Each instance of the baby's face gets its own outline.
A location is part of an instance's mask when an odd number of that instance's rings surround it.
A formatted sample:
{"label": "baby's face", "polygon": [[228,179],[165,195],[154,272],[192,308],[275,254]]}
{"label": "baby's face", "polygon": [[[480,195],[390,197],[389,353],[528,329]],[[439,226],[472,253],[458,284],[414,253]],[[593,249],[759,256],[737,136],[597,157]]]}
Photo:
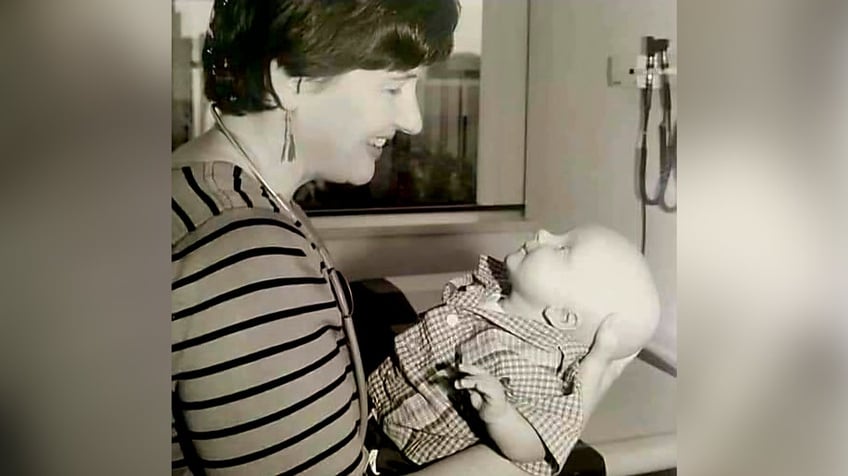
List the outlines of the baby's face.
{"label": "baby's face", "polygon": [[560,236],[541,230],[518,250],[508,255],[505,259],[513,292],[517,292],[530,304],[539,308],[551,306],[567,309],[579,315],[585,325],[586,319],[599,322],[610,306],[611,287],[617,286],[609,280],[623,264],[614,257],[620,256],[622,243],[620,237],[605,229],[593,227],[577,228]]}

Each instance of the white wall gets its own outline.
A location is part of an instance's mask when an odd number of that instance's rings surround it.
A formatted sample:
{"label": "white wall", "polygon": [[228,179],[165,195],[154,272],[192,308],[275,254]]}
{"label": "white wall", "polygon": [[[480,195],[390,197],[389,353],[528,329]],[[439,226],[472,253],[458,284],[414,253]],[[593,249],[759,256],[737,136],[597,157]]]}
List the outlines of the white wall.
{"label": "white wall", "polygon": [[[638,125],[638,91],[634,88],[606,86],[606,58],[611,55],[621,58],[635,58],[641,50],[641,36],[651,35],[669,38],[676,46],[676,0],[558,0],[531,0],[527,154],[527,212],[532,219],[556,229],[564,229],[583,222],[593,221],[614,228],[638,243],[640,238],[640,212],[635,190],[635,148]],[[649,207],[646,252],[663,300],[663,317],[655,340],[665,356],[676,361],[676,216]],[[649,160],[656,164],[656,127],[649,129]],[[659,114],[658,96],[654,96],[652,116]],[[677,96],[672,90],[673,105]]]}

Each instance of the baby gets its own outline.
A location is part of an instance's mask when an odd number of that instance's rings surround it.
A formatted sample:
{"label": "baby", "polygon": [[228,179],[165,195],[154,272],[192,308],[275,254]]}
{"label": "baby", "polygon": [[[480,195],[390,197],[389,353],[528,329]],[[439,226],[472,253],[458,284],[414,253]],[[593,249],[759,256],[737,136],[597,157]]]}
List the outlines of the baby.
{"label": "baby", "polygon": [[482,255],[476,271],[446,284],[442,304],[426,312],[418,322],[395,338],[395,352],[368,377],[368,390],[379,426],[409,460],[420,465],[448,456],[484,440],[528,473],[540,475],[558,474],[584,425],[578,364],[588,351],[600,323],[608,319],[617,341],[615,359],[635,355],[653,334],[660,315],[657,292],[646,263],[636,248],[616,232],[595,226],[576,228],[563,235],[553,235],[543,230],[502,262]]}

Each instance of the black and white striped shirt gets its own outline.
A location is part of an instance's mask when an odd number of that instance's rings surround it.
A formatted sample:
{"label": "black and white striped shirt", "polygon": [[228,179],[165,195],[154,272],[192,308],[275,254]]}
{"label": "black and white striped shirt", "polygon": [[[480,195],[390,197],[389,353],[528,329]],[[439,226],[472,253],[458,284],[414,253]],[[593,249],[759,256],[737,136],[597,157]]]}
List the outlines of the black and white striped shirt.
{"label": "black and white striped shirt", "polygon": [[325,264],[297,220],[279,211],[259,182],[235,165],[210,161],[172,170],[172,306],[173,470],[181,474],[190,463],[211,474],[362,474],[367,460],[358,432],[360,421],[358,394],[339,307],[324,273]]}

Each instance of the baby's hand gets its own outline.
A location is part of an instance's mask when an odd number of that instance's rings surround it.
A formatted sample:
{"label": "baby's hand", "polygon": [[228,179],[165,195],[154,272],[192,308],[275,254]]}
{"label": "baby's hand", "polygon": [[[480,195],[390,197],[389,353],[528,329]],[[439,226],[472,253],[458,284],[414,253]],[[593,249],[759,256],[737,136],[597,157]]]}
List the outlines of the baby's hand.
{"label": "baby's hand", "polygon": [[467,375],[457,379],[454,383],[455,388],[468,390],[470,401],[484,423],[492,423],[507,414],[508,406],[503,385],[499,380],[476,366],[459,363],[458,370],[462,373]]}

